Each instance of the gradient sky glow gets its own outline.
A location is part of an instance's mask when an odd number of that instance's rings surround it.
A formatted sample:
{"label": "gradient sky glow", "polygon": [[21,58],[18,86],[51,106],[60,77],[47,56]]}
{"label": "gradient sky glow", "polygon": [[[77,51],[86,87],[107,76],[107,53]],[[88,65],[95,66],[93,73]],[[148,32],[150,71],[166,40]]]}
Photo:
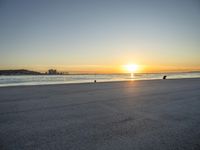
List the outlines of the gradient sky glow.
{"label": "gradient sky glow", "polygon": [[184,71],[200,70],[200,0],[89,0],[7,0],[0,0],[0,69],[16,69],[23,68],[41,71],[45,71],[49,68],[56,68],[63,71],[86,72],[94,72],[117,73],[123,72],[120,66],[131,63],[135,63],[141,66],[139,72],[146,72]]}

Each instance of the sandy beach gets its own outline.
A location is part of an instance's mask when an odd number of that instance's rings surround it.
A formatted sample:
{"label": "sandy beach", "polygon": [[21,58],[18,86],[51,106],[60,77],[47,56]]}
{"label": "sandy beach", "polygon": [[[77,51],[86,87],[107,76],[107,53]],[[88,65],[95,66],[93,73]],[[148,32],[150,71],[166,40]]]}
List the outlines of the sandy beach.
{"label": "sandy beach", "polygon": [[95,83],[52,85],[5,87],[0,87],[0,150],[31,150],[35,149],[40,150],[134,150],[195,150],[200,149],[200,78],[194,79],[182,79],[160,80],[136,81],[101,83]]}

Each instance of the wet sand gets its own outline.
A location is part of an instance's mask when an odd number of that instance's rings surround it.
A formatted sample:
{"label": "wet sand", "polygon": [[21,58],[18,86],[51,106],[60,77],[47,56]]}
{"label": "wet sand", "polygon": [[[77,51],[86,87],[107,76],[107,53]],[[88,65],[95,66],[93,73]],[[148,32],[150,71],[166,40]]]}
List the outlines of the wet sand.
{"label": "wet sand", "polygon": [[40,150],[134,150],[195,150],[200,149],[200,78],[194,79],[153,80],[145,81],[116,82],[104,83],[93,83],[62,85],[29,86],[13,87],[0,87],[0,150],[31,150],[35,149]]}

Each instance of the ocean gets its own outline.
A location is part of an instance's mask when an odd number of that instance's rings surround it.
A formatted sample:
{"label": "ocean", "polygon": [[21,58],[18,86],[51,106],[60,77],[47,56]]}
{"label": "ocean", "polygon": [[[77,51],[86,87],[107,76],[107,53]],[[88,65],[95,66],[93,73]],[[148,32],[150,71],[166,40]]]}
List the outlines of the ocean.
{"label": "ocean", "polygon": [[98,82],[104,82],[119,81],[138,80],[147,80],[162,79],[163,75],[167,75],[167,79],[187,78],[200,78],[200,72],[194,72],[190,73],[139,73],[131,75],[132,74],[107,74],[87,75],[16,75],[4,76],[0,76],[0,87],[13,86],[35,85],[37,85],[59,84],[76,83],[87,83],[94,82],[95,79]]}

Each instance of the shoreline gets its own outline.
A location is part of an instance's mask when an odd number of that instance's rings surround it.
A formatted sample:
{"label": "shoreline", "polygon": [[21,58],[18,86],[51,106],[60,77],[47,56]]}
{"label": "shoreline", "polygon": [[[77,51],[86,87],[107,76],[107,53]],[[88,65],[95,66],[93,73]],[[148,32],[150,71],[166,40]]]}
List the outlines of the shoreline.
{"label": "shoreline", "polygon": [[[70,85],[85,84],[92,84],[107,83],[113,83],[126,82],[130,82],[145,81],[154,81],[158,80],[159,81],[164,79],[132,79],[128,80],[122,80],[116,81],[118,80],[114,81],[102,81],[98,82],[98,79],[96,83],[93,82],[95,81],[91,82],[93,81],[89,82],[79,82],[81,83],[76,82],[70,83],[71,82],[67,83],[51,83],[43,84],[23,85],[6,85],[4,86],[0,85],[0,88],[18,87],[22,87],[37,86],[53,86],[57,85],[55,86],[64,85]],[[176,80],[192,79],[200,79],[200,77],[196,77],[192,78],[170,78],[168,79],[168,78],[164,80]]]}

